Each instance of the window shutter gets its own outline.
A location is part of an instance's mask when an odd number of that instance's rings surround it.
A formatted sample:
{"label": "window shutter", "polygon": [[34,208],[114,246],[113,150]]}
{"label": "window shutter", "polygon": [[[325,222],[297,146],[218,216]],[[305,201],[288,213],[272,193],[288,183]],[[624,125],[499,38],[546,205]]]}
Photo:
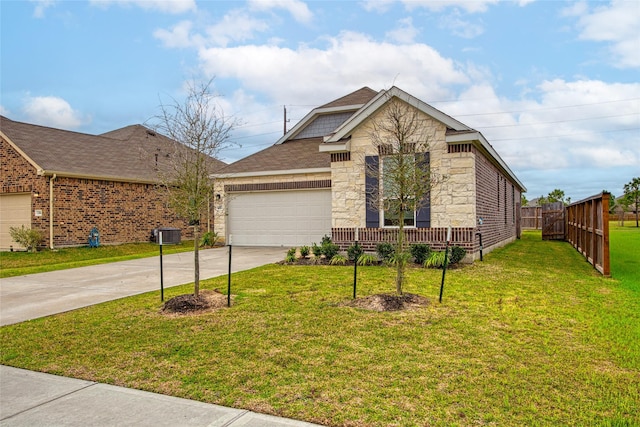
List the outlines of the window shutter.
{"label": "window shutter", "polygon": [[365,182],[366,190],[365,188],[366,198],[366,228],[376,228],[380,227],[379,212],[376,206],[372,206],[372,201],[378,197],[379,186],[378,177],[378,173],[374,174],[371,172],[379,170],[379,156],[365,156]]}
{"label": "window shutter", "polygon": [[[430,193],[425,196],[424,202],[425,201],[424,205],[417,211],[416,216],[416,228],[431,228],[430,217]],[[416,160],[417,166],[421,168],[426,167],[430,164],[430,158],[429,151],[425,153],[420,153],[416,154]]]}

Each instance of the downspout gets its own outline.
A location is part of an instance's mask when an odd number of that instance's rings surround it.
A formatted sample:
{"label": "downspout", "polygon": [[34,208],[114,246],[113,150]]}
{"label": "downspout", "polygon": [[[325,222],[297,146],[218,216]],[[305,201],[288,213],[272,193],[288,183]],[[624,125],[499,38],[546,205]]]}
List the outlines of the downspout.
{"label": "downspout", "polygon": [[54,200],[53,181],[57,178],[57,174],[54,173],[50,179],[49,184],[49,225],[50,249],[54,249]]}

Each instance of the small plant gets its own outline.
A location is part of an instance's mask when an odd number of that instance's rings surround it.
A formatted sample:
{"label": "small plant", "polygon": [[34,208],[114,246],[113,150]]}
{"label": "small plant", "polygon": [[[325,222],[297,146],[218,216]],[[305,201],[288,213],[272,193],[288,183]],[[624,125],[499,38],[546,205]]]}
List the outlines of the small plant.
{"label": "small plant", "polygon": [[363,266],[375,265],[378,264],[378,258],[376,255],[372,254],[363,253],[358,259],[357,264]]}
{"label": "small plant", "polygon": [[410,259],[412,255],[408,252],[399,253],[399,254],[394,252],[394,254],[389,257],[388,260],[384,261],[389,265],[392,266],[397,266],[399,262],[404,262],[406,266],[406,264]]}
{"label": "small plant", "polygon": [[13,240],[24,247],[30,252],[37,252],[37,248],[42,242],[44,238],[42,234],[39,230],[27,228],[22,224],[21,228],[14,227],[10,227],[9,230],[10,235]]}
{"label": "small plant", "polygon": [[445,258],[445,252],[431,252],[425,261],[423,265],[427,268],[442,268],[444,264]]}
{"label": "small plant", "polygon": [[208,231],[203,234],[200,243],[200,247],[204,246],[211,247],[216,245],[219,241],[219,237],[218,233],[212,231]]}
{"label": "small plant", "polygon": [[413,258],[415,263],[422,265],[426,260],[430,254],[431,250],[428,244],[421,243],[417,243],[410,246],[410,253]]}
{"label": "small plant", "polygon": [[326,243],[328,244],[323,244],[323,248],[322,250],[326,258],[330,260],[331,259],[336,255],[337,255],[339,251],[339,247],[337,244],[331,243]]}
{"label": "small plant", "polygon": [[348,260],[353,262],[361,256],[364,252],[363,248],[357,243],[354,244],[350,246],[349,246],[347,250]]}
{"label": "small plant", "polygon": [[347,259],[344,255],[338,254],[336,254],[330,259],[329,264],[334,265],[344,265],[347,263]]}
{"label": "small plant", "polygon": [[312,251],[315,257],[321,257],[323,254],[323,250],[321,246],[319,246],[315,243],[313,243],[312,246]]}
{"label": "small plant", "polygon": [[395,252],[395,250],[394,246],[390,243],[378,243],[376,249],[378,255],[381,260],[387,261],[392,257]]}
{"label": "small plant", "polygon": [[310,249],[309,246],[305,246],[307,245],[300,247],[300,253],[301,257],[306,258],[308,257],[310,253]]}
{"label": "small plant", "polygon": [[316,257],[320,257],[321,255],[325,256],[327,260],[331,260],[331,258],[339,252],[339,246],[331,242],[331,238],[325,235],[322,239],[321,246],[319,246],[315,243],[312,244],[312,248],[313,252]]}
{"label": "small plant", "polygon": [[292,262],[296,262],[296,248],[294,247],[295,248],[290,248],[287,252],[285,259],[285,262],[292,263]]}
{"label": "small plant", "polygon": [[466,250],[464,248],[457,246],[452,246],[450,250],[450,264],[455,264],[459,262],[464,258],[466,254]]}

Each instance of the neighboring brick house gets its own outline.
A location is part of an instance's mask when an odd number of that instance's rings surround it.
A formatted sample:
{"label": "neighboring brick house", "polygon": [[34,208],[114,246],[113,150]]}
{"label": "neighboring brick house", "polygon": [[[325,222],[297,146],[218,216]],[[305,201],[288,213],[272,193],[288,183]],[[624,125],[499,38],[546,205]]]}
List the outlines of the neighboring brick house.
{"label": "neighboring brick house", "polygon": [[[158,190],[158,172],[167,169],[177,143],[141,125],[130,126],[97,136],[18,122],[0,116],[0,150],[1,172],[0,207],[0,251],[19,247],[11,238],[8,232],[10,226],[24,225],[41,231],[45,237],[45,245],[51,247],[87,245],[90,229],[99,228],[101,244],[148,241],[152,229],[160,226],[181,228],[183,237],[192,237],[192,228],[169,209],[162,192]],[[210,159],[217,169],[227,165],[217,160]],[[205,220],[212,226],[212,215]]]}
{"label": "neighboring brick house", "polygon": [[396,230],[384,226],[383,213],[373,210],[368,201],[366,162],[377,159],[380,154],[371,139],[371,126],[392,99],[400,100],[418,111],[429,137],[429,155],[431,172],[448,178],[431,192],[429,205],[417,213],[405,229],[408,241],[429,243],[434,249],[443,249],[447,227],[452,226],[452,244],[466,247],[470,259],[478,258],[480,247],[478,233],[482,233],[484,252],[514,240],[519,234],[519,215],[521,195],[526,189],[481,133],[469,127],[397,88],[376,92],[366,87],[313,110],[271,147],[233,163],[216,175],[216,232],[239,245],[271,245],[294,246],[319,242],[323,235],[330,235],[343,249],[353,243],[357,227],[360,243],[368,250],[374,250],[377,242],[393,240]]}

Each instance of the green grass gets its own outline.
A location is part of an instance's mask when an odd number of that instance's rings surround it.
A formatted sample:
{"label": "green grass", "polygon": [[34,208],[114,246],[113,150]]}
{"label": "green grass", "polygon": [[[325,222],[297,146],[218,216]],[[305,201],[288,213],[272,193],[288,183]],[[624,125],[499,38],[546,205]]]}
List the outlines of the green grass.
{"label": "green grass", "polygon": [[610,257],[612,276],[620,281],[624,286],[634,290],[640,293],[640,228],[635,227],[635,221],[626,221],[624,227],[619,226],[617,222],[610,222]]}
{"label": "green grass", "polygon": [[[68,248],[53,250],[43,250],[36,253],[22,252],[0,252],[0,278],[52,271],[84,266],[155,256],[159,255],[159,248],[157,244],[151,243],[131,243],[119,245],[103,245],[97,248],[84,247]],[[163,254],[182,252],[193,250],[193,241],[184,241],[177,245],[163,245]]]}
{"label": "green grass", "polygon": [[[542,241],[539,232],[524,233],[523,239],[486,255],[484,262],[447,272],[443,303],[438,303],[441,270],[411,269],[406,291],[425,295],[433,301],[427,307],[412,311],[376,313],[338,305],[351,298],[353,274],[352,267],[270,265],[233,275],[233,292],[236,296],[232,308],[194,317],[163,317],[159,312],[158,292],[141,295],[45,318],[0,328],[1,364],[120,385],[325,424],[351,426],[583,425],[640,426],[640,320],[640,295],[637,288],[612,278],[603,278],[567,243]],[[379,267],[358,267],[358,295],[393,291],[393,270]],[[226,276],[205,281],[204,287],[226,289]],[[171,296],[193,291],[190,284],[165,291]]]}

